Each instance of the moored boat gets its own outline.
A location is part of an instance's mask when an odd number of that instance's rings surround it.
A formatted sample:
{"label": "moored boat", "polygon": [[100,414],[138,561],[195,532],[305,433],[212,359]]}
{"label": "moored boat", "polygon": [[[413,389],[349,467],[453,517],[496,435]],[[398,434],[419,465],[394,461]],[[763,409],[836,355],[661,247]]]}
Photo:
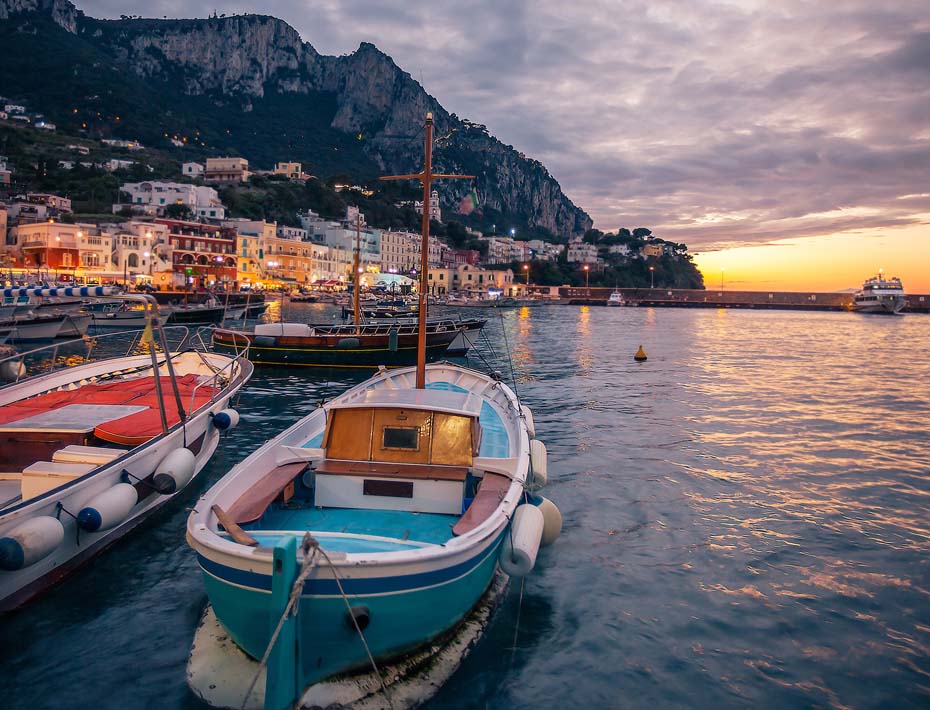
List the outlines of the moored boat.
{"label": "moored boat", "polygon": [[[527,491],[546,482],[546,448],[536,437],[532,414],[499,378],[447,362],[427,365],[426,262],[429,223],[425,213],[422,235],[417,367],[379,373],[317,409],[238,464],[202,497],[188,521],[187,540],[198,556],[213,613],[239,648],[262,662],[237,706],[254,707],[252,691],[266,664],[264,708],[292,707],[306,687],[333,676],[371,668],[381,684],[386,704],[393,707],[379,665],[438,643],[476,606],[498,574],[524,576],[534,568],[539,547],[554,541],[561,530],[561,517],[554,504]],[[419,178],[429,199],[431,178],[432,117],[428,114],[425,131],[426,165]]]}
{"label": "moored boat", "polygon": [[853,310],[862,313],[869,313],[895,315],[900,314],[907,304],[903,287],[901,280],[897,277],[885,278],[881,270],[878,275],[867,279],[860,290],[855,295],[853,303]]}
{"label": "moored boat", "polygon": [[16,382],[0,389],[0,611],[12,610],[54,584],[130,530],[177,495],[205,465],[218,444],[220,432],[238,422],[238,415],[229,408],[230,398],[248,381],[253,367],[246,359],[196,351],[169,352],[150,302],[151,326],[143,335],[146,354],[103,359],[22,379],[22,363],[40,352],[22,353],[0,364],[0,369],[13,362]]}
{"label": "moored boat", "polygon": [[[352,325],[310,325],[302,323],[284,323],[258,324],[252,331],[218,328],[213,331],[213,348],[218,352],[235,354],[248,346],[248,357],[256,364],[358,368],[397,367],[415,363],[417,354],[418,324],[410,321]],[[435,319],[426,325],[426,347],[428,360],[435,360],[450,355],[460,355],[467,352],[477,332],[487,322],[482,319],[471,319],[460,321],[453,319]]]}
{"label": "moored boat", "polygon": [[613,291],[610,295],[607,301],[607,307],[621,307],[627,305],[623,295],[620,291]]}

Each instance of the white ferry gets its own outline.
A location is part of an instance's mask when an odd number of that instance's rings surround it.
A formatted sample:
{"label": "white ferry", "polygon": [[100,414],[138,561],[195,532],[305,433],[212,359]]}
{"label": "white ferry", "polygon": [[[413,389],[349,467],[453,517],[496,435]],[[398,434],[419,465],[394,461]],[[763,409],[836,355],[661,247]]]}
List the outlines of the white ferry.
{"label": "white ferry", "polygon": [[865,281],[861,290],[855,294],[852,310],[863,313],[899,314],[906,305],[905,293],[900,279],[896,277],[885,278],[880,270],[879,276],[871,277]]}

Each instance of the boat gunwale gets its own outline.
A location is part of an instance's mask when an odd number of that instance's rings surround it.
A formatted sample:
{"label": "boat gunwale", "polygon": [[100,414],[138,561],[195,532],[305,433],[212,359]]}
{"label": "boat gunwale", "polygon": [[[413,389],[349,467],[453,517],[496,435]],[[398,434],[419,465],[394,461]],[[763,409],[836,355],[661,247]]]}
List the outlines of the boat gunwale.
{"label": "boat gunwale", "polygon": [[[435,563],[468,553],[497,538],[509,522],[513,512],[522,499],[529,470],[529,434],[519,408],[520,402],[513,390],[501,381],[479,371],[446,362],[427,365],[427,372],[450,368],[468,373],[475,378],[487,381],[488,387],[479,395],[482,400],[502,406],[485,392],[498,388],[509,405],[516,428],[515,457],[519,462],[506,494],[497,507],[486,519],[472,529],[443,543],[415,549],[386,552],[347,553],[332,557],[328,564],[338,569],[369,570],[377,574],[387,568],[410,564]],[[270,575],[274,548],[253,547],[239,544],[221,536],[211,508],[240,476],[246,476],[260,458],[279,449],[287,438],[317,422],[337,400],[347,400],[387,380],[416,373],[415,366],[381,373],[351,388],[325,406],[318,408],[260,447],[234,467],[199,499],[188,521],[186,535],[188,543],[196,553],[216,563],[234,567],[245,564],[250,571],[261,565]],[[307,531],[292,531],[297,538]],[[212,525],[206,524],[213,516]],[[298,559],[302,559],[302,553],[298,552]],[[320,428],[312,430],[316,434]]]}

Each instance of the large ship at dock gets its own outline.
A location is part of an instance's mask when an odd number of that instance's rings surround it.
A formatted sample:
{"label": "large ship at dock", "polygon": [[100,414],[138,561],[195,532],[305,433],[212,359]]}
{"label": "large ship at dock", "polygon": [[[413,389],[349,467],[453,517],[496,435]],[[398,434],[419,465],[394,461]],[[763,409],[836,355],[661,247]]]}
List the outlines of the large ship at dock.
{"label": "large ship at dock", "polygon": [[901,280],[897,277],[885,278],[881,271],[878,276],[872,277],[865,281],[860,291],[856,293],[853,303],[853,310],[862,313],[874,313],[896,315],[900,313],[907,304]]}

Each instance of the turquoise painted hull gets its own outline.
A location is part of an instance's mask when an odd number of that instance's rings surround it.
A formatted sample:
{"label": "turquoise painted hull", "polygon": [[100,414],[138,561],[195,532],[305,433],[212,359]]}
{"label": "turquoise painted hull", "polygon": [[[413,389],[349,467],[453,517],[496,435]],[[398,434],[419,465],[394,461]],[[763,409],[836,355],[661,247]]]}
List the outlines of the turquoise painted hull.
{"label": "turquoise painted hull", "polygon": [[[416,649],[450,629],[475,606],[493,579],[503,535],[466,563],[456,566],[453,578],[438,583],[391,591],[378,591],[379,583],[388,582],[384,589],[392,589],[391,583],[405,578],[370,580],[365,583],[373,591],[352,591],[353,580],[344,580],[351,606],[365,605],[370,611],[370,625],[364,630],[365,638],[376,660],[381,661]],[[348,618],[345,601],[338,593],[330,597],[331,588],[324,589],[326,596],[315,596],[313,579],[305,586],[297,619],[297,639],[301,688],[338,674],[369,667],[367,656],[357,633]],[[246,578],[200,557],[207,591],[217,617],[239,647],[254,658],[262,658],[279,617],[270,611],[271,595],[269,591],[245,586],[251,584],[270,587],[270,576],[246,574]],[[332,579],[320,581],[332,585]]]}

